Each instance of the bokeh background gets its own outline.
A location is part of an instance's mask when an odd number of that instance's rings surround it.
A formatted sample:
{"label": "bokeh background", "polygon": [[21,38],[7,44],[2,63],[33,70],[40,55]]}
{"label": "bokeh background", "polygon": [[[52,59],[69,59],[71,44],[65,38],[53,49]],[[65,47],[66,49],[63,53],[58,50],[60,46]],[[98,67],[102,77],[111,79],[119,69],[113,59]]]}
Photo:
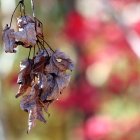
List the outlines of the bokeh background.
{"label": "bokeh background", "polygon": [[[37,17],[43,22],[45,38],[51,46],[55,49],[59,48],[68,54],[75,63],[75,70],[73,71],[70,85],[64,92],[57,102],[51,105],[49,109],[50,117],[46,114],[47,124],[37,122],[37,124],[27,136],[26,132],[28,115],[20,109],[20,99],[15,99],[15,95],[18,89],[18,85],[16,83],[19,66],[20,61],[28,56],[28,50],[20,46],[16,54],[8,54],[4,53],[1,40],[0,55],[0,140],[140,140],[140,0],[34,0],[35,4],[35,12]],[[18,1],[19,0],[0,0],[0,36],[2,36],[2,31],[5,25],[10,22],[11,15]],[[26,12],[30,15],[32,14],[30,0],[25,0],[26,8]],[[16,11],[13,22],[12,27],[16,29],[16,18],[20,14]]]}

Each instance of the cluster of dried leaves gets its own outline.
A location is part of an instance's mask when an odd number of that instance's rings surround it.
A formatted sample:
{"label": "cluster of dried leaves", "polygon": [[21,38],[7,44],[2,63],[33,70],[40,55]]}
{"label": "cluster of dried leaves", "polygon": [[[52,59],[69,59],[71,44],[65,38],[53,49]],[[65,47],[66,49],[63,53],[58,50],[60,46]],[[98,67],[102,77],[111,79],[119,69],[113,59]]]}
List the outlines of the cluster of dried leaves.
{"label": "cluster of dried leaves", "polygon": [[40,33],[39,30],[36,30],[39,29],[39,28],[36,29],[36,27],[34,20],[29,16],[23,16],[19,18],[17,18],[17,22],[18,30],[19,31],[15,32],[14,29],[12,29],[6,25],[4,30],[3,32],[3,36],[4,46],[5,52],[14,53],[16,52],[15,47],[16,49],[17,45],[22,45],[27,48],[36,45],[37,35],[41,34]]}
{"label": "cluster of dried leaves", "polygon": [[[45,49],[44,47],[41,49],[39,49],[35,56],[32,59],[28,58],[24,60],[20,63],[20,71],[19,73],[17,82],[19,85],[18,93],[16,94],[16,98],[20,97],[21,96],[23,97],[20,104],[22,110],[23,110],[29,113],[28,124],[28,132],[30,131],[33,126],[35,126],[35,123],[37,119],[45,123],[46,121],[43,114],[43,109],[46,113],[50,104],[57,99],[62,92],[64,88],[68,86],[70,79],[71,76],[68,71],[72,71],[73,69],[73,63],[71,59],[66,55],[58,50],[54,51],[49,48]],[[17,19],[18,31],[16,32],[15,33],[14,29],[10,29],[10,27],[6,26],[3,33],[3,37],[5,52],[14,53],[16,52],[15,49],[19,44],[26,48],[36,47],[34,46],[39,42],[38,36],[41,36],[42,34],[41,30],[40,25],[35,23],[35,22],[31,17],[27,16],[24,16]]]}
{"label": "cluster of dried leaves", "polygon": [[36,119],[37,119],[43,122],[47,122],[46,121],[43,115],[43,109],[47,112],[48,107],[50,103],[57,99],[62,92],[64,88],[68,86],[70,79],[71,75],[67,73],[67,70],[72,70],[73,68],[73,64],[71,60],[64,53],[57,50],[53,53],[48,48],[47,51],[42,50],[32,59],[26,59],[21,62],[20,67],[20,73],[19,73],[17,82],[19,85],[19,89],[17,94],[16,97],[18,97],[26,93],[26,95],[22,97],[21,103],[20,105],[23,110],[28,112],[29,114],[28,127],[28,132],[35,124]]}

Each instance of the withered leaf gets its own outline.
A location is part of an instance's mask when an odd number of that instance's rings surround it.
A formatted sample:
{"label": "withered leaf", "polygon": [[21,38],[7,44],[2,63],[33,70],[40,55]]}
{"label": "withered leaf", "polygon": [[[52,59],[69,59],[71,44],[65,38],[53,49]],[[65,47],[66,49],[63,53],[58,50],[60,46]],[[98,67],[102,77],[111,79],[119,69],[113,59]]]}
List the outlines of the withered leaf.
{"label": "withered leaf", "polygon": [[18,47],[17,46],[15,43],[14,29],[11,29],[7,26],[9,25],[6,25],[4,30],[3,31],[3,35],[2,36],[4,44],[4,49],[7,54],[7,52],[11,53],[15,53],[16,51],[14,48]]}
{"label": "withered leaf", "polygon": [[45,70],[44,70],[46,74],[51,73],[55,74],[56,76],[59,72],[59,69],[55,66],[52,60],[52,58],[50,58],[50,62],[45,66]]}
{"label": "withered leaf", "polygon": [[37,99],[38,101],[39,88],[37,84],[34,84],[31,89],[30,93],[24,96],[23,97],[20,103],[20,106],[22,110],[27,111],[28,111],[33,108],[36,103]]}
{"label": "withered leaf", "polygon": [[30,59],[27,59],[23,60],[20,64],[20,71],[18,77],[17,82],[20,86],[19,87],[17,95],[16,93],[16,98],[17,98],[22,95],[27,91],[28,87],[30,87],[33,79],[33,75],[31,75],[31,71],[33,63],[34,62]]}
{"label": "withered leaf", "polygon": [[31,72],[33,64],[33,61],[30,59],[26,59],[21,62],[20,63],[20,71],[18,77],[17,83],[20,84],[25,85],[23,84],[30,85],[32,80],[31,77]]}
{"label": "withered leaf", "polygon": [[30,94],[28,95],[23,96],[22,101],[21,99],[20,105],[21,109],[28,112],[28,111],[34,107],[36,101],[35,98],[37,98],[33,95]]}
{"label": "withered leaf", "polygon": [[28,131],[27,131],[29,134],[29,130],[30,131],[33,126],[34,128],[37,119],[45,123],[46,123],[46,121],[44,117],[42,109],[42,105],[40,103],[36,103],[34,107],[31,109],[29,111],[28,126]]}
{"label": "withered leaf", "polygon": [[17,98],[24,94],[27,90],[29,86],[27,85],[19,85],[19,88],[17,93],[15,97]]}
{"label": "withered leaf", "polygon": [[46,121],[43,115],[43,110],[42,112],[43,106],[40,102],[38,97],[39,89],[38,85],[35,84],[32,88],[30,94],[23,97],[23,98],[20,105],[21,105],[21,108],[26,111],[28,111],[29,115],[28,122],[28,133],[31,129],[31,128],[35,126],[36,119],[37,119],[45,123],[46,123]]}
{"label": "withered leaf", "polygon": [[59,73],[59,75],[55,77],[55,83],[54,81],[55,84],[52,91],[47,95],[47,100],[54,100],[59,99],[57,98],[61,95],[59,94],[62,93],[63,89],[67,87],[70,81],[70,77],[72,77],[68,74],[64,73]]}
{"label": "withered leaf", "polygon": [[57,50],[52,54],[52,55],[50,59],[50,62],[47,66],[46,64],[45,71],[47,73],[53,73],[57,75],[59,74],[59,72],[68,70],[72,70],[74,69],[74,65],[71,59],[65,54],[64,53]]}
{"label": "withered leaf", "polygon": [[40,97],[41,101],[49,100],[48,99],[49,93],[50,95],[55,85],[55,81],[54,77],[50,74],[44,75],[46,74],[40,74],[39,77],[39,89],[41,89],[41,92]]}
{"label": "withered leaf", "polygon": [[36,45],[36,40],[37,40],[36,36],[35,25],[34,23],[28,23],[28,24],[24,26],[25,27],[19,30],[21,31],[15,32],[14,33],[16,42],[23,42],[24,43],[24,47],[27,47]]}
{"label": "withered leaf", "polygon": [[52,60],[56,67],[59,68],[60,71],[73,70],[74,69],[74,65],[72,61],[65,53],[58,50],[56,50],[52,56]]}
{"label": "withered leaf", "polygon": [[48,55],[44,52],[46,51],[41,51],[37,53],[39,54],[35,56],[34,60],[34,64],[32,72],[35,73],[39,72],[43,72],[44,70],[45,65],[46,61],[46,56]]}
{"label": "withered leaf", "polygon": [[20,16],[22,17],[18,17],[17,20],[17,26],[20,28],[25,28],[23,27],[29,23],[34,23],[34,21],[32,17],[28,16]]}
{"label": "withered leaf", "polygon": [[40,51],[39,51],[35,57],[34,61],[34,65],[35,64],[39,63],[42,59],[43,57],[43,59],[49,55],[45,52],[47,51],[42,50]]}

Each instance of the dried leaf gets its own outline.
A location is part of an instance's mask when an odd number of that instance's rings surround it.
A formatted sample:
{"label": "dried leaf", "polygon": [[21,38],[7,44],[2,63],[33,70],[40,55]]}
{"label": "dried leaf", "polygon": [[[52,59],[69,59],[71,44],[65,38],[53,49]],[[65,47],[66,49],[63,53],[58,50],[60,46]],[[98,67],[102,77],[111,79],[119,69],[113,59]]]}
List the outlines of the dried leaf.
{"label": "dried leaf", "polygon": [[24,94],[27,90],[29,87],[28,85],[20,85],[17,93],[15,97],[17,98]]}
{"label": "dried leaf", "polygon": [[20,106],[22,110],[29,112],[29,110],[33,108],[35,105],[35,100],[36,102],[35,97],[34,95],[29,95],[31,94],[27,95],[23,96],[23,97],[20,103]]}
{"label": "dried leaf", "polygon": [[36,36],[35,25],[34,23],[28,23],[28,24],[24,26],[25,27],[19,30],[21,31],[15,32],[14,33],[16,42],[23,42],[25,47],[33,46],[36,45],[36,40],[37,40]]}
{"label": "dried leaf", "polygon": [[44,71],[44,69],[46,61],[47,53],[46,55],[45,51],[40,51],[37,56],[35,56],[34,60],[33,73],[42,72]]}
{"label": "dried leaf", "polygon": [[[70,79],[71,76],[65,72],[68,70],[72,70],[74,66],[74,65],[71,59],[62,52],[58,51],[55,51],[52,55],[50,59],[50,63],[47,65],[46,65],[45,69],[46,75],[50,74],[51,75],[54,77],[50,80],[53,82],[50,82],[52,84],[45,86],[48,88],[49,86],[51,90],[45,90],[48,92],[43,92],[41,95],[41,99],[44,100],[44,99],[47,100],[56,100],[59,96],[63,89],[67,87],[69,83]],[[53,85],[53,87],[52,87],[49,85]],[[48,83],[48,82],[46,79],[47,83]]]}
{"label": "dried leaf", "polygon": [[19,87],[17,95],[16,93],[16,98],[17,98],[22,95],[27,91],[28,87],[30,87],[33,79],[33,75],[31,75],[31,73],[33,62],[31,59],[27,59],[23,60],[20,64],[20,71],[18,77],[17,82],[20,86]]}
{"label": "dried leaf", "polygon": [[28,131],[27,131],[28,133],[31,129],[31,128],[35,126],[36,119],[37,119],[45,123],[46,123],[46,121],[43,115],[42,107],[43,109],[43,107],[39,100],[38,96],[39,90],[39,89],[38,85],[35,84],[32,88],[30,94],[25,96],[24,97],[21,102],[21,104],[20,104],[22,109],[26,111],[28,111],[29,115],[28,122]]}
{"label": "dried leaf", "polygon": [[67,74],[63,72],[59,73],[59,74],[56,78],[56,82],[58,86],[59,90],[59,92],[62,92],[63,89],[67,87],[70,81],[71,77],[71,75],[69,74]]}
{"label": "dried leaf", "polygon": [[33,85],[29,94],[24,96],[23,97],[20,103],[20,106],[22,110],[30,112],[28,111],[30,110],[35,106],[36,102],[38,99],[39,89],[38,85],[34,84],[36,85]]}
{"label": "dried leaf", "polygon": [[33,108],[29,110],[28,126],[28,131],[27,131],[29,134],[29,130],[30,131],[33,126],[34,128],[37,119],[45,123],[46,123],[46,121],[43,115],[42,109],[42,105],[38,103],[37,102]]}
{"label": "dried leaf", "polygon": [[14,48],[18,47],[17,46],[15,43],[15,41],[14,30],[9,28],[7,24],[5,28],[3,31],[3,35],[1,36],[3,36],[4,48],[5,52],[7,53],[7,52],[11,53],[15,53],[16,51]]}
{"label": "dried leaf", "polygon": [[20,63],[20,71],[18,77],[17,83],[19,84],[26,85],[24,84],[29,85],[30,85],[32,80],[31,75],[31,73],[33,62],[31,59],[26,59],[21,62]]}
{"label": "dried leaf", "polygon": [[55,77],[55,83],[54,81],[55,84],[52,91],[51,90],[50,94],[47,95],[47,100],[54,100],[58,99],[58,98],[62,92],[64,88],[66,88],[68,85],[70,81],[70,78],[71,76],[65,73],[60,73],[59,75]]}
{"label": "dried leaf", "polygon": [[39,89],[41,90],[41,94],[40,97],[41,101],[49,100],[48,99],[49,94],[52,92],[52,91],[55,85],[55,81],[53,76],[50,74],[44,75],[46,74],[40,74],[39,77]]}
{"label": "dried leaf", "polygon": [[73,70],[74,69],[74,65],[72,61],[65,53],[58,50],[56,50],[53,55],[52,58],[52,60],[56,67],[59,68],[60,71]]}
{"label": "dried leaf", "polygon": [[73,70],[74,66],[74,65],[71,59],[66,55],[64,53],[57,50],[52,54],[52,55],[50,59],[50,63],[46,65],[45,70],[46,73],[53,73],[57,75],[62,71],[71,70]]}
{"label": "dried leaf", "polygon": [[18,17],[17,20],[17,26],[20,28],[25,28],[23,27],[29,23],[34,23],[34,21],[32,17],[28,16],[20,16],[22,17]]}
{"label": "dried leaf", "polygon": [[46,74],[50,73],[49,74],[51,73],[57,75],[59,73],[59,69],[55,66],[52,60],[52,58],[50,58],[50,60],[49,65],[48,63],[45,67],[45,70],[44,70]]}
{"label": "dried leaf", "polygon": [[43,57],[43,59],[49,55],[45,52],[47,51],[42,50],[40,51],[39,51],[35,57],[34,62],[34,64],[39,63],[42,59]]}

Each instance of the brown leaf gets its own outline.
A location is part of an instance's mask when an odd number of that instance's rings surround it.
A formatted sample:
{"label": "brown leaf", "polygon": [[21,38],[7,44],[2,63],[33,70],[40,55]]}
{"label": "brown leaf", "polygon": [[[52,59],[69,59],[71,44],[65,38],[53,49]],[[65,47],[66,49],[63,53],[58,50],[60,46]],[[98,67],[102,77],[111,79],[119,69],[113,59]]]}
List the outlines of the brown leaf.
{"label": "brown leaf", "polygon": [[26,132],[30,133],[29,132],[32,128],[33,126],[34,128],[37,119],[45,123],[46,123],[46,121],[43,115],[42,109],[42,105],[38,103],[37,102],[33,108],[29,110],[28,126],[28,131]]}
{"label": "brown leaf", "polygon": [[[43,91],[42,95],[41,93],[41,99],[44,100],[44,99],[47,100],[56,100],[59,96],[63,89],[67,87],[70,81],[70,78],[71,76],[65,72],[68,70],[73,70],[74,65],[71,59],[66,55],[62,52],[58,51],[55,51],[52,55],[50,59],[50,63],[47,65],[46,65],[45,69],[46,75],[50,74],[51,75],[54,77],[50,80],[53,81],[49,83],[52,83],[48,86],[48,84],[46,87],[50,87],[50,85],[53,85],[53,87],[49,88],[52,90],[46,90],[46,92]],[[49,82],[46,79],[47,83]]]}
{"label": "brown leaf", "polygon": [[47,53],[46,55],[45,51],[40,51],[37,56],[35,56],[34,60],[34,64],[32,72],[34,73],[43,72],[44,70],[45,65],[46,61]]}
{"label": "brown leaf", "polygon": [[20,103],[20,106],[22,110],[30,112],[28,111],[31,110],[35,105],[38,99],[39,89],[38,85],[34,84],[36,85],[33,85],[29,94],[24,96],[23,97]]}
{"label": "brown leaf", "polygon": [[71,76],[65,73],[59,73],[59,75],[55,77],[55,83],[54,81],[55,84],[52,91],[47,95],[47,100],[54,100],[59,99],[57,98],[61,95],[59,94],[62,93],[63,89],[67,87],[70,81],[70,78]]}
{"label": "brown leaf", "polygon": [[58,86],[59,90],[59,92],[63,92],[61,91],[68,86],[70,81],[71,75],[64,72],[63,72],[59,73],[59,74],[56,78],[56,82]]}
{"label": "brown leaf", "polygon": [[20,85],[17,93],[15,97],[17,98],[24,94],[27,90],[29,86],[27,85]]}
{"label": "brown leaf", "polygon": [[34,21],[32,17],[28,16],[20,16],[22,17],[18,17],[17,20],[17,26],[20,28],[24,28],[26,24],[27,25],[29,23],[34,23]]}
{"label": "brown leaf", "polygon": [[50,59],[50,63],[46,65],[45,70],[46,73],[53,73],[57,75],[59,74],[59,72],[68,70],[72,70],[74,69],[74,65],[71,59],[66,55],[64,53],[57,50],[52,54],[52,55]]}
{"label": "brown leaf", "polygon": [[43,105],[40,102],[38,97],[39,89],[38,85],[35,84],[32,88],[30,94],[25,96],[24,97],[21,102],[21,108],[24,110],[28,111],[29,115],[28,122],[28,129],[27,133],[28,132],[32,129],[31,128],[35,126],[35,123],[37,119],[45,123],[46,123],[46,121],[44,117],[42,109],[43,109]]}
{"label": "brown leaf", "polygon": [[60,52],[59,50],[56,50],[53,55],[52,58],[52,60],[56,67],[59,68],[60,71],[73,70],[74,69],[74,65],[72,61],[64,52]]}
{"label": "brown leaf", "polygon": [[38,80],[39,84],[39,89],[41,90],[41,94],[40,97],[41,101],[49,100],[48,99],[49,93],[50,95],[55,85],[55,81],[53,76],[50,74],[44,75],[46,74],[40,74],[39,77],[39,82]]}
{"label": "brown leaf", "polygon": [[4,48],[5,52],[14,53],[17,51],[13,48],[16,48],[17,46],[15,43],[15,41],[14,30],[9,28],[7,24],[5,28],[3,31],[3,36],[2,34],[3,38],[2,36],[4,44]]}
{"label": "brown leaf", "polygon": [[18,77],[17,83],[19,84],[26,85],[24,84],[29,85],[30,85],[32,80],[31,75],[31,73],[33,62],[31,59],[26,59],[21,62],[20,63],[20,71]]}
{"label": "brown leaf", "polygon": [[31,59],[27,59],[23,60],[20,64],[20,72],[18,76],[17,82],[20,86],[19,87],[17,95],[16,93],[16,98],[17,98],[22,95],[27,91],[28,87],[30,87],[33,79],[33,75],[31,73],[33,63]]}
{"label": "brown leaf", "polygon": [[55,66],[52,60],[52,57],[50,60],[50,63],[46,65],[44,70],[46,74],[50,73],[48,74],[52,73],[56,75],[59,73],[59,69]]}
{"label": "brown leaf", "polygon": [[27,47],[36,45],[36,40],[37,40],[36,36],[35,25],[34,23],[27,23],[29,24],[25,25],[23,29],[19,29],[21,30],[17,32],[14,32],[16,42],[23,42],[24,43],[24,47]]}

